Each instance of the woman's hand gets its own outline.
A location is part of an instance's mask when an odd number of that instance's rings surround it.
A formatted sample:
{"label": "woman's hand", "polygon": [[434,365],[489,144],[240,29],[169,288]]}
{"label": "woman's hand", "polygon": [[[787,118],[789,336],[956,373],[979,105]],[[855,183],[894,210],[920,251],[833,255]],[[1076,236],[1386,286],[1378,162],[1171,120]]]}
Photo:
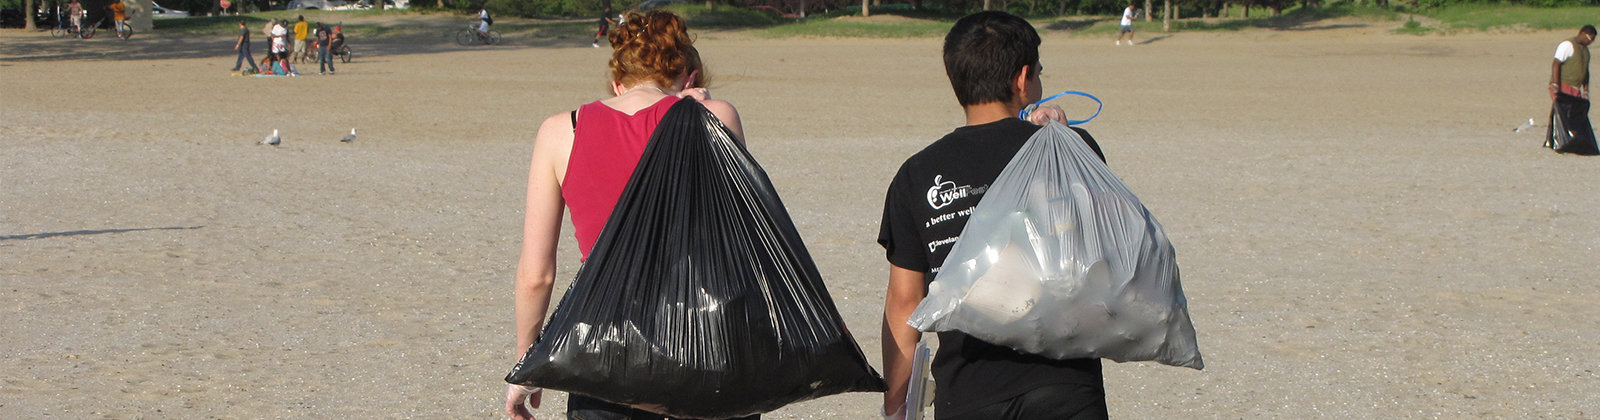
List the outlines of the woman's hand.
{"label": "woman's hand", "polygon": [[690,97],[702,102],[711,99],[711,96],[708,89],[704,88],[688,88],[679,92],[677,96],[681,98]]}
{"label": "woman's hand", "polygon": [[506,399],[506,411],[510,418],[516,420],[535,420],[528,407],[539,408],[541,403],[542,389],[538,388],[514,384],[508,384]]}

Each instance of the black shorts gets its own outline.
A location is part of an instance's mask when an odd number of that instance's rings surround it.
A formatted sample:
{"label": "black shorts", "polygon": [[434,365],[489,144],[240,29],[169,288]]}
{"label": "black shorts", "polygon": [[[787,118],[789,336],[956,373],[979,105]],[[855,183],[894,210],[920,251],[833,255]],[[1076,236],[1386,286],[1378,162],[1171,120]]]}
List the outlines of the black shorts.
{"label": "black shorts", "polygon": [[[630,408],[626,406],[611,403],[601,400],[576,394],[569,394],[567,415],[570,420],[679,420],[675,418]],[[758,414],[729,420],[760,420],[760,415]]]}
{"label": "black shorts", "polygon": [[1109,418],[1104,390],[1089,386],[1076,384],[1058,384],[1041,387],[1005,401],[963,413],[948,416],[935,412],[938,420],[1103,420]]}

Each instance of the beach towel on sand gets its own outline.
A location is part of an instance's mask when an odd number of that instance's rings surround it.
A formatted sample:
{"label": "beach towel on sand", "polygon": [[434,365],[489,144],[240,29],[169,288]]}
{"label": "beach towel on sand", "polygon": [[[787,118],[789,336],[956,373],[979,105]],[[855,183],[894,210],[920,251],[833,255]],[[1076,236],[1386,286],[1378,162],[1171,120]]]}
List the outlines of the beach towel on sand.
{"label": "beach towel on sand", "polygon": [[1054,121],[1034,134],[1012,159],[984,195],[908,323],[922,331],[960,331],[984,341],[1058,359],[1107,358],[1118,362],[1151,360],[1170,365],[1202,369],[1203,365],[1181,287],[1174,251],[1160,224],[1075,132]]}
{"label": "beach towel on sand", "polygon": [[589,256],[540,337],[506,378],[507,382],[572,392],[620,404],[650,406],[652,411],[684,418],[728,418],[771,411],[790,403],[845,392],[879,392],[887,389],[882,379],[868,363],[843,322],[793,224],[763,170],[723,124],[698,101],[683,98],[665,113]]}
{"label": "beach towel on sand", "polygon": [[1559,93],[1554,101],[1547,133],[1546,147],[1549,147],[1560,153],[1566,153],[1582,155],[1600,155],[1600,148],[1597,148],[1596,139],[1589,117],[1590,100],[1580,97]]}

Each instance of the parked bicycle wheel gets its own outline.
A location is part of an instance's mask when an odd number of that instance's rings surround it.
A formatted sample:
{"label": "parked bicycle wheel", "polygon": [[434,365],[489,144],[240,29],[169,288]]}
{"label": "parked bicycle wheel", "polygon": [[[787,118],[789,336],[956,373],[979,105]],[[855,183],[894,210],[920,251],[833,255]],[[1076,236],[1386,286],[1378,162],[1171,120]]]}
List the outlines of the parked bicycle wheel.
{"label": "parked bicycle wheel", "polygon": [[499,45],[501,41],[501,34],[496,31],[490,31],[488,38],[485,39],[486,43],[490,45]]}
{"label": "parked bicycle wheel", "polygon": [[70,29],[61,27],[56,27],[49,30],[52,37],[58,38],[62,38],[66,36],[71,33]]}
{"label": "parked bicycle wheel", "polygon": [[79,33],[79,37],[83,39],[88,39],[92,38],[95,34],[97,30],[96,25],[90,25],[92,26],[87,26],[81,29]]}
{"label": "parked bicycle wheel", "polygon": [[337,54],[343,63],[350,63],[352,55],[350,48],[347,46],[341,46]]}
{"label": "parked bicycle wheel", "polygon": [[468,46],[472,45],[475,41],[476,35],[464,29],[456,34],[456,40],[460,45],[464,46]]}
{"label": "parked bicycle wheel", "polygon": [[117,32],[117,36],[123,40],[127,40],[133,36],[134,32],[130,25],[125,22],[121,25],[120,24],[121,31]]}

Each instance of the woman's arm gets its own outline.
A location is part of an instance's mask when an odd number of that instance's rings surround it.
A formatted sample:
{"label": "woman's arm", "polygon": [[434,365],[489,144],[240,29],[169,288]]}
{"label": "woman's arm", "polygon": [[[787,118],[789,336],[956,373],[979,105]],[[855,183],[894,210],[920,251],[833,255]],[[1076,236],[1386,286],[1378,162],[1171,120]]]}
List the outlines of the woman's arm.
{"label": "woman's arm", "polygon": [[[516,356],[519,361],[527,349],[534,344],[542,328],[549,305],[555,276],[556,247],[562,219],[564,204],[560,188],[573,140],[572,124],[566,112],[548,118],[542,125],[536,137],[528,182],[523,241],[514,286],[516,342]],[[522,407],[524,400],[536,408],[539,404],[539,395],[518,391],[518,385],[511,385],[507,397],[507,412],[513,419],[531,419],[531,413]]]}
{"label": "woman's arm", "polygon": [[702,100],[702,104],[709,110],[731,130],[735,136],[735,140],[739,141],[741,144],[745,144],[745,138],[742,128],[742,123],[738,113],[734,106],[725,101],[713,99]]}

